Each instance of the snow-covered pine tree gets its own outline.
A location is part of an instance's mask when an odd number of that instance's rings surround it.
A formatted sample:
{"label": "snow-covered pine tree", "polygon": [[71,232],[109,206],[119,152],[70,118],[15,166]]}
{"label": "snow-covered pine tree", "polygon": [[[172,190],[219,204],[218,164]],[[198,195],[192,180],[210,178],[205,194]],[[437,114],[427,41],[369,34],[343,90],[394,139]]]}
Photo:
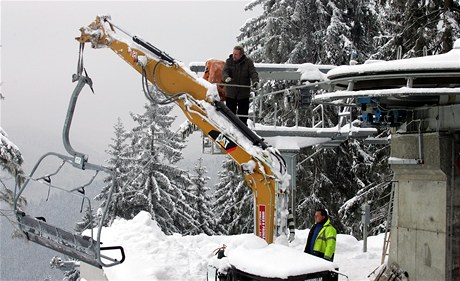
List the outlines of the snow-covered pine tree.
{"label": "snow-covered pine tree", "polygon": [[[352,0],[305,0],[301,1],[287,0],[261,1],[256,0],[248,4],[247,9],[262,5],[263,11],[260,16],[247,22],[242,28],[238,39],[247,50],[248,55],[257,62],[278,63],[300,63],[333,64],[340,65],[349,63],[351,57],[362,62],[373,50],[373,38],[381,33],[374,10],[375,1]],[[295,111],[290,107],[284,107],[283,94],[278,94],[264,98],[264,105],[257,114],[263,116],[259,122],[267,125],[290,126],[295,124]],[[265,82],[263,89],[269,92],[285,89],[293,85],[292,81]],[[311,126],[311,112],[306,108],[301,110],[299,125],[304,126]],[[326,107],[327,118],[336,123],[336,108]],[[279,111],[275,113],[275,104]]]}
{"label": "snow-covered pine tree", "polygon": [[[107,176],[104,180],[105,186],[102,188],[101,193],[96,196],[95,199],[101,201],[100,208],[108,208],[107,215],[103,224],[104,225],[110,225],[114,219],[118,217],[127,219],[132,218],[133,214],[129,211],[130,206],[126,204],[127,200],[124,200],[127,190],[124,186],[129,184],[128,179],[129,173],[128,169],[129,165],[128,150],[129,148],[127,144],[128,135],[120,118],[118,118],[117,122],[114,126],[114,136],[108,150],[106,150],[110,158],[107,161],[114,174]],[[111,187],[113,188],[111,202],[107,204],[109,193]]]}
{"label": "snow-covered pine tree", "polygon": [[248,54],[257,62],[276,63],[301,63],[334,64],[339,65],[348,63],[353,51],[363,60],[374,50],[373,38],[381,33],[375,10],[376,1],[352,0],[282,0],[264,1],[256,0],[247,5],[247,9],[262,5],[263,11],[259,17],[249,20],[241,29],[241,33],[237,38],[246,49]]}
{"label": "snow-covered pine tree", "polygon": [[378,38],[372,58],[377,59],[396,59],[398,50],[401,47],[401,57],[403,58],[424,56],[424,53],[432,55],[446,52],[452,50],[453,42],[459,37],[460,31],[460,1],[452,0],[437,1],[433,0],[422,1],[412,0],[380,0],[377,7],[380,16],[379,20],[383,28],[382,34]]}
{"label": "snow-covered pine tree", "polygon": [[[0,126],[0,167],[4,170],[10,175],[14,177],[19,185],[23,183],[24,179],[24,173],[22,169],[23,158],[22,154],[17,146],[12,142],[8,138],[8,136],[4,130]],[[12,190],[6,187],[6,186],[2,179],[0,179],[0,182],[2,186],[0,189],[0,201],[3,201],[11,205],[13,204],[14,196]],[[27,200],[23,197],[17,202],[21,205],[27,205]]]}
{"label": "snow-covered pine tree", "polygon": [[[354,175],[350,172],[352,169],[352,164],[348,156],[347,146],[343,145],[338,148],[324,150],[320,152],[320,156],[311,158],[309,162],[304,163],[300,169],[297,193],[297,198],[298,206],[296,211],[298,216],[297,223],[302,228],[309,228],[313,222],[313,214],[317,208],[324,208],[328,210],[336,228],[340,230],[344,229],[337,214],[340,207],[347,199],[354,196]],[[311,152],[306,155],[313,153],[315,149],[310,149]]]}
{"label": "snow-covered pine tree", "polygon": [[387,163],[390,148],[390,144],[384,145],[368,145],[364,150],[357,141],[349,142],[356,151],[353,154],[354,158],[352,168],[358,189],[353,196],[340,207],[338,214],[342,222],[346,227],[346,233],[352,233],[356,238],[361,238],[362,225],[361,220],[361,208],[364,203],[368,203],[372,207],[371,212],[371,219],[369,227],[369,233],[376,235],[384,230],[383,226],[387,219],[389,198],[391,189],[391,181],[393,177],[393,173]]}
{"label": "snow-covered pine tree", "polygon": [[[260,16],[247,21],[245,25],[241,28],[241,34],[237,37],[239,41],[244,47],[247,53],[255,62],[266,63],[292,63],[289,59],[289,55],[299,41],[303,41],[300,36],[295,37],[294,30],[298,31],[297,27],[291,18],[293,16],[296,5],[296,0],[276,1],[263,1],[255,0],[246,7],[249,9],[261,5],[263,8],[263,12]],[[269,125],[277,125],[284,126],[293,124],[294,115],[292,110],[276,111],[275,107],[283,106],[283,95],[271,95],[263,98],[263,107],[257,109],[263,111],[256,114],[263,117],[257,122]],[[282,90],[295,84],[291,81],[274,82],[270,81],[266,82],[262,81],[262,89],[268,89],[272,91]]]}
{"label": "snow-covered pine tree", "polygon": [[75,230],[77,232],[81,234],[84,230],[89,229],[91,229],[97,227],[99,222],[94,212],[95,211],[88,206],[87,206],[81,221],[76,223]]}
{"label": "snow-covered pine tree", "polygon": [[135,215],[142,210],[148,211],[165,233],[170,234],[174,232],[181,233],[187,233],[197,228],[198,223],[193,218],[197,213],[189,204],[193,197],[187,190],[192,184],[191,176],[188,172],[174,165],[182,158],[182,150],[185,146],[184,141],[180,136],[171,130],[171,125],[176,118],[168,114],[172,111],[172,106],[158,104],[161,98],[159,93],[153,93],[154,102],[146,105],[144,114],[132,114],[133,120],[139,124],[132,129],[131,135],[132,145],[130,149],[132,156],[130,164],[127,168],[130,172],[129,186],[126,186],[127,190],[124,199],[130,207],[131,216]]}
{"label": "snow-covered pine tree", "polygon": [[229,156],[223,162],[222,169],[218,174],[219,181],[215,186],[216,191],[214,196],[215,200],[213,206],[213,212],[218,219],[217,222],[217,226],[223,229],[223,234],[231,235],[245,233],[252,233],[254,226],[254,217],[253,194],[251,190],[248,186],[240,168]]}
{"label": "snow-covered pine tree", "polygon": [[0,166],[10,174],[15,177],[19,176],[20,177],[24,174],[21,166],[23,162],[22,154],[17,146],[12,143],[8,138],[8,136],[4,130],[0,127]]}
{"label": "snow-covered pine tree", "polygon": [[[362,63],[374,50],[373,38],[382,33],[375,10],[376,1],[350,0],[305,0],[301,1],[285,0],[261,1],[255,0],[246,7],[250,8],[259,5],[263,6],[263,14],[257,18],[247,22],[238,38],[256,61],[276,63],[300,63],[333,64],[337,65],[348,64],[351,57]],[[344,144],[338,149],[322,151],[299,168],[296,191],[299,208],[295,210],[298,226],[309,227],[312,222],[312,215],[317,207],[325,207],[329,210],[339,230],[344,231],[350,227],[342,225],[338,210],[347,200],[355,196],[360,189],[379,179],[379,174],[374,170],[364,179],[355,161],[361,153],[372,154],[366,150],[370,147],[355,141]],[[268,125],[273,124],[273,103],[283,104],[280,96],[267,98],[262,113],[264,117],[261,121]],[[288,108],[278,107],[280,111],[277,114],[276,124],[280,126],[293,126],[294,111]],[[325,107],[326,127],[337,125],[337,107]],[[312,114],[310,108],[303,108],[300,115],[299,126],[310,126]],[[284,82],[270,83],[270,91],[286,88],[291,84]],[[304,149],[299,156],[300,161],[315,152],[315,149]],[[371,161],[371,157],[363,157],[364,160]],[[376,163],[366,162],[365,167]]]}
{"label": "snow-covered pine tree", "polygon": [[73,270],[65,272],[64,271],[64,276],[65,276],[62,281],[80,281],[80,271],[78,270],[73,269]]}
{"label": "snow-covered pine tree", "polygon": [[194,202],[190,202],[191,207],[197,211],[194,218],[198,223],[198,228],[193,230],[190,234],[197,234],[204,233],[208,235],[212,235],[216,234],[216,217],[212,209],[212,198],[209,192],[210,189],[207,185],[207,183],[210,179],[210,177],[206,176],[207,172],[206,168],[203,164],[203,158],[199,158],[198,161],[193,170],[194,174],[192,178],[193,185],[188,189],[194,198]]}

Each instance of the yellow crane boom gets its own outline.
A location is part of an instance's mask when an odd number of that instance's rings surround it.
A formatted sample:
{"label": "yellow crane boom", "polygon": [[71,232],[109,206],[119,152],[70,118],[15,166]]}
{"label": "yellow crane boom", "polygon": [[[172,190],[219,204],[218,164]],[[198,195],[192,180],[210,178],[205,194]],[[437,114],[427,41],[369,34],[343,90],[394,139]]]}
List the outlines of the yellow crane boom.
{"label": "yellow crane boom", "polygon": [[283,223],[275,225],[275,212],[281,209],[276,210],[277,202],[285,200],[284,196],[289,180],[289,176],[286,172],[285,163],[278,151],[266,144],[231,112],[219,99],[216,86],[198,77],[188,69],[183,67],[182,64],[144,40],[134,36],[127,40],[115,31],[120,29],[111,22],[110,16],[99,16],[89,26],[80,28],[81,34],[77,39],[81,44],[90,43],[93,48],[109,48],[124,60],[147,80],[154,85],[181,108],[188,120],[219,145],[242,168],[246,181],[254,193],[255,203],[255,233],[269,243],[273,242],[276,227],[284,227]]}

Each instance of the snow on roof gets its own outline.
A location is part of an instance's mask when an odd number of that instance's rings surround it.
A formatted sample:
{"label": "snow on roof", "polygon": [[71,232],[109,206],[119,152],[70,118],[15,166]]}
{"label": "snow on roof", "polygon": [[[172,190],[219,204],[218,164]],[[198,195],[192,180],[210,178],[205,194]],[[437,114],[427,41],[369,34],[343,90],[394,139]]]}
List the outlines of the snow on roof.
{"label": "snow on roof", "polygon": [[[282,63],[278,64],[274,63],[255,63],[254,65],[259,73],[259,76],[264,79],[273,80],[292,80],[313,81],[323,81],[327,78],[325,73],[338,66],[332,65],[319,65],[310,63],[296,64],[292,64]],[[189,65],[190,69],[197,72],[204,72],[205,68],[205,62],[190,62]]]}
{"label": "snow on roof", "polygon": [[372,73],[403,72],[407,72],[411,71],[415,72],[422,71],[460,70],[460,40],[457,39],[452,50],[447,53],[443,54],[421,57],[397,60],[377,62],[369,64],[346,66],[341,66],[330,70],[327,74],[327,78],[332,80],[333,79],[344,76],[349,76]]}
{"label": "snow on roof", "polygon": [[355,123],[350,124],[346,124],[339,128],[338,126],[330,127],[322,128],[324,127],[313,127],[293,126],[289,127],[281,126],[275,126],[263,125],[256,122],[254,129],[257,132],[275,132],[281,136],[284,135],[288,135],[292,136],[299,135],[309,135],[307,134],[316,135],[322,134],[332,136],[338,133],[342,134],[352,132],[362,131],[368,133],[375,133],[375,130],[367,128],[361,128]]}
{"label": "snow on roof", "polygon": [[331,69],[338,67],[337,66],[331,65],[316,65],[309,63],[304,63],[299,66],[298,70],[301,74],[301,76],[300,80],[303,81],[323,81],[327,80],[327,75],[324,73],[328,73]]}
{"label": "snow on roof", "polygon": [[279,136],[273,137],[264,137],[267,143],[271,144],[271,145],[279,150],[299,150],[302,148],[309,147],[327,142],[331,140],[331,138],[308,137],[299,137]]}
{"label": "snow on roof", "polygon": [[403,87],[395,89],[382,89],[372,90],[350,91],[338,91],[321,94],[314,97],[313,100],[318,102],[323,101],[327,101],[347,98],[368,97],[379,97],[392,96],[401,95],[399,96],[408,95],[438,95],[442,94],[449,95],[460,94],[460,88],[414,88]]}
{"label": "snow on roof", "polygon": [[334,271],[336,266],[332,263],[320,258],[296,250],[283,245],[275,244],[271,244],[262,248],[254,249],[250,249],[243,247],[239,247],[233,250],[229,255],[229,263],[244,272],[264,277],[277,278],[285,278],[292,276],[324,271]]}
{"label": "snow on roof", "polygon": [[361,137],[361,138],[375,135],[378,131],[374,128],[362,128],[358,126],[356,121],[351,124],[346,124],[341,127],[336,126],[327,128],[316,127],[314,128],[310,127],[292,126],[294,127],[273,126],[269,126],[256,123],[253,129],[269,143],[279,150],[298,150],[301,148],[312,146],[329,142],[332,138],[340,136]]}

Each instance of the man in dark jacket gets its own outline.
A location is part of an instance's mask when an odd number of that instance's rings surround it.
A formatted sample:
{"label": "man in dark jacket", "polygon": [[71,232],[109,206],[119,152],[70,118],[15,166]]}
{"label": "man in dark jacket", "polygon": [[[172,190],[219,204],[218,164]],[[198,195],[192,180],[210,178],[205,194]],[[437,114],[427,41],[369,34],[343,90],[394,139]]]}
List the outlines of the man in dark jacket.
{"label": "man in dark jacket", "polygon": [[307,243],[304,252],[310,254],[323,258],[330,261],[333,261],[336,245],[336,229],[331,225],[326,209],[318,209],[315,213],[315,224],[311,228],[307,239]]}
{"label": "man in dark jacket", "polygon": [[247,117],[249,110],[249,103],[251,82],[252,80],[252,87],[256,89],[259,83],[259,78],[252,60],[244,54],[244,49],[240,46],[235,46],[232,53],[226,61],[222,73],[222,78],[224,82],[228,84],[225,89],[226,93],[226,105],[234,114],[241,115],[240,119],[243,123],[247,124]]}

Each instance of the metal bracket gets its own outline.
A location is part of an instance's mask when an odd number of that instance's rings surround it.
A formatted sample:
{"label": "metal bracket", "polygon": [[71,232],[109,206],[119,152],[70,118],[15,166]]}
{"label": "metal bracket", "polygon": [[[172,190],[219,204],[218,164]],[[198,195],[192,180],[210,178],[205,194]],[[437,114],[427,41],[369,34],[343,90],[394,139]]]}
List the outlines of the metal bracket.
{"label": "metal bracket", "polygon": [[388,164],[395,165],[417,165],[422,164],[424,163],[423,159],[406,159],[394,157],[390,157],[388,160]]}

